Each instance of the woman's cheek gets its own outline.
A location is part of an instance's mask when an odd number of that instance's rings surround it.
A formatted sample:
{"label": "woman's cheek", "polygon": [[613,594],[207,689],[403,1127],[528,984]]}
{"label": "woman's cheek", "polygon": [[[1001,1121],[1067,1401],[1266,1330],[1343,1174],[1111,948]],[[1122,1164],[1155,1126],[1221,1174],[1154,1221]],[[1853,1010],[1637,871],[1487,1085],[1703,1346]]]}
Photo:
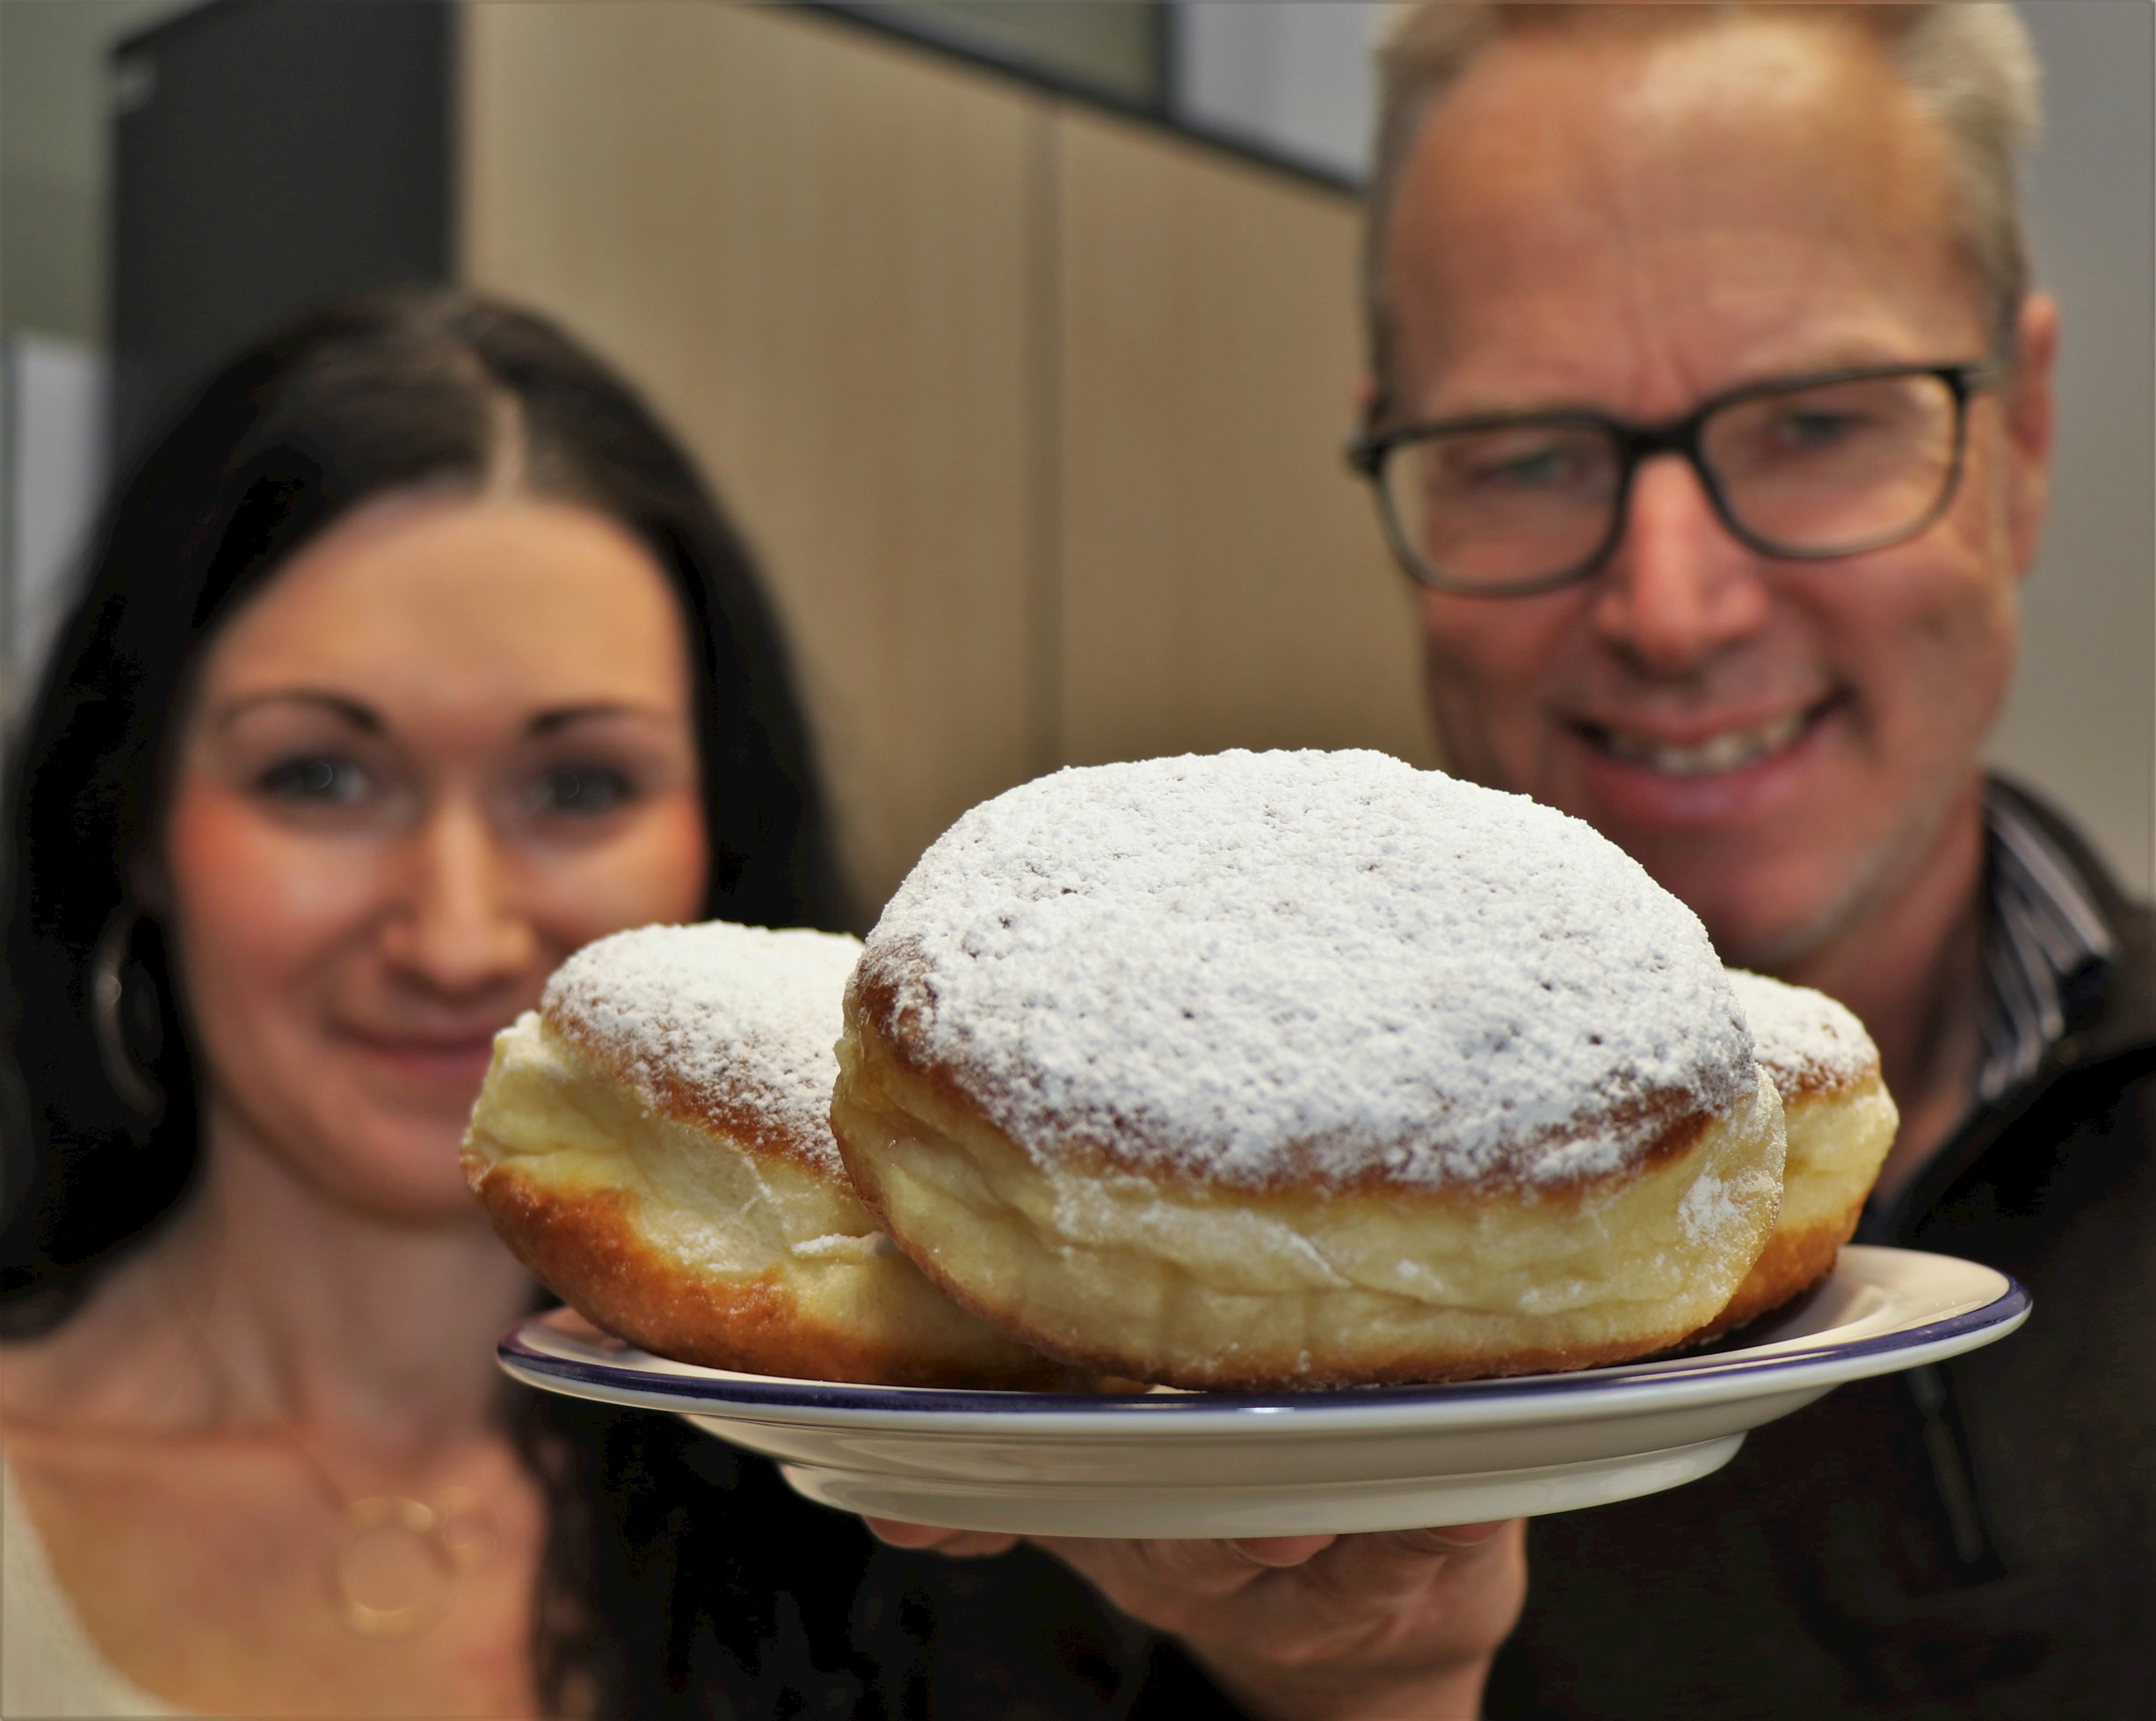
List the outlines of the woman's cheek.
{"label": "woman's cheek", "polygon": [[376,856],[366,843],[291,829],[267,817],[244,797],[216,784],[183,785],[167,821],[165,862],[172,918],[179,935],[183,974],[194,1019],[205,1026],[233,1012],[247,1017],[266,1007],[287,1008],[301,989],[369,919],[377,884]]}
{"label": "woman's cheek", "polygon": [[683,796],[649,804],[627,827],[606,843],[554,860],[544,866],[547,935],[563,955],[608,934],[653,924],[680,924],[696,919],[702,913],[709,869],[707,841],[701,808],[692,796]]}

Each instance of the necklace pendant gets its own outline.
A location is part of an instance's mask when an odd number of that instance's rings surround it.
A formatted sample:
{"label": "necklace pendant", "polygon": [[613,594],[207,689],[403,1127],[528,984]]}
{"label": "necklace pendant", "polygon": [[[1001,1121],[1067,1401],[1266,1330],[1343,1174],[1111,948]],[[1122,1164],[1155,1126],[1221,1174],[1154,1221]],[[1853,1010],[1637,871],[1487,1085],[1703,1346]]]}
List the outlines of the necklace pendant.
{"label": "necklace pendant", "polygon": [[334,1596],[346,1624],[359,1636],[394,1641],[420,1635],[436,1623],[448,1610],[457,1570],[441,1538],[439,1514],[427,1503],[405,1497],[377,1496],[356,1501],[344,1510],[340,1541],[331,1568]]}
{"label": "necklace pendant", "polygon": [[331,1573],[334,1598],[346,1624],[358,1635],[381,1640],[408,1639],[429,1631],[449,1610],[458,1578],[489,1563],[497,1550],[500,1539],[492,1513],[483,1497],[471,1488],[454,1487],[442,1490],[431,1503],[405,1496],[375,1496],[352,1502],[341,1513],[341,1534]]}

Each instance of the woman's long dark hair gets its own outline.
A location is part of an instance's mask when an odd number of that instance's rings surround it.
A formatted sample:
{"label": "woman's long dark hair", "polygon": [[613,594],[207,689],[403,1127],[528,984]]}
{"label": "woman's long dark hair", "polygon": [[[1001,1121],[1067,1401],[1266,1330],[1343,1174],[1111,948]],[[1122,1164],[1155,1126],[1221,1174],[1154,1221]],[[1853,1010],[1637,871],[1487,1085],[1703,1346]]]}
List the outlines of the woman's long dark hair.
{"label": "woman's long dark hair", "polygon": [[[192,667],[216,630],[293,554],[361,503],[400,488],[478,485],[508,462],[531,492],[588,505],[627,526],[651,552],[676,595],[690,639],[711,871],[706,912],[750,924],[837,926],[846,918],[808,744],[775,624],[741,543],[682,451],[629,387],[562,333],[536,317],[464,295],[382,296],[330,307],[239,356],[213,377],[141,462],[107,509],[75,603],[7,761],[0,872],[0,1335],[23,1337],[64,1320],[106,1265],[172,1214],[192,1181],[198,1153],[195,1077],[162,936],[141,910],[140,882],[156,863],[167,745]],[[634,1503],[668,1490],[683,1447],[677,1425],[526,1396],[516,1410],[518,1441],[547,1488],[552,1521],[537,1613],[539,1672],[549,1699],[608,1716],[672,1713],[680,1677],[607,1648],[639,1640],[649,1624],[614,1616],[652,1604],[609,1578]],[[118,977],[121,1045],[100,1047],[94,989]]]}

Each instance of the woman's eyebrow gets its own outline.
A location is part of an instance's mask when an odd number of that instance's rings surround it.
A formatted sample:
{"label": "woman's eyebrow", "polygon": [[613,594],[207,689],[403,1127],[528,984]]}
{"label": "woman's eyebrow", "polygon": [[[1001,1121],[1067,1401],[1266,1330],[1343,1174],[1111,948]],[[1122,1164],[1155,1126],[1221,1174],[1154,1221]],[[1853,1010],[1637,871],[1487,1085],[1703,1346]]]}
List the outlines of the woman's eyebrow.
{"label": "woman's eyebrow", "polygon": [[365,733],[375,735],[384,732],[386,726],[380,715],[366,704],[344,695],[307,688],[270,690],[244,696],[224,706],[217,715],[216,722],[222,727],[262,705],[285,702],[295,702],[325,709]]}
{"label": "woman's eyebrow", "polygon": [[660,708],[623,701],[601,701],[551,709],[535,715],[526,725],[526,734],[536,738],[546,736],[567,726],[584,720],[625,717],[649,721],[668,721],[671,715]]}

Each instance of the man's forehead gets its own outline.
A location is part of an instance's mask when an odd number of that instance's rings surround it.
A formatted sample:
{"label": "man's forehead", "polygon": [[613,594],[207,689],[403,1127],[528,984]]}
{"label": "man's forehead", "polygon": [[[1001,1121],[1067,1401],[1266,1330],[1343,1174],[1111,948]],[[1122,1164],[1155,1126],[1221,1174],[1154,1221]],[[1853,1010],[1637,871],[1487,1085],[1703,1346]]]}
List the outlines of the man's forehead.
{"label": "man's forehead", "polygon": [[1501,43],[1474,64],[1430,120],[1401,179],[1388,230],[1387,268],[1404,383],[1442,382],[1447,410],[1474,409],[1453,396],[1491,387],[1505,395],[1582,399],[1615,387],[1684,395],[1804,366],[1907,357],[1957,357],[1982,334],[1974,286],[1953,243],[1944,141],[1877,49],[1862,34],[1768,22],[1646,35],[1634,32],[1542,33]]}
{"label": "man's forehead", "polygon": [[1954,269],[1897,271],[1871,257],[1833,252],[1783,231],[1739,232],[1719,245],[1686,236],[1661,247],[1642,242],[1604,267],[1487,279],[1481,288],[1400,293],[1403,372],[1420,387],[1410,409],[1442,417],[1542,406],[1586,405],[1650,418],[1678,415],[1702,397],[1754,382],[1858,365],[1971,360],[1983,356],[1983,326],[1974,291]]}

